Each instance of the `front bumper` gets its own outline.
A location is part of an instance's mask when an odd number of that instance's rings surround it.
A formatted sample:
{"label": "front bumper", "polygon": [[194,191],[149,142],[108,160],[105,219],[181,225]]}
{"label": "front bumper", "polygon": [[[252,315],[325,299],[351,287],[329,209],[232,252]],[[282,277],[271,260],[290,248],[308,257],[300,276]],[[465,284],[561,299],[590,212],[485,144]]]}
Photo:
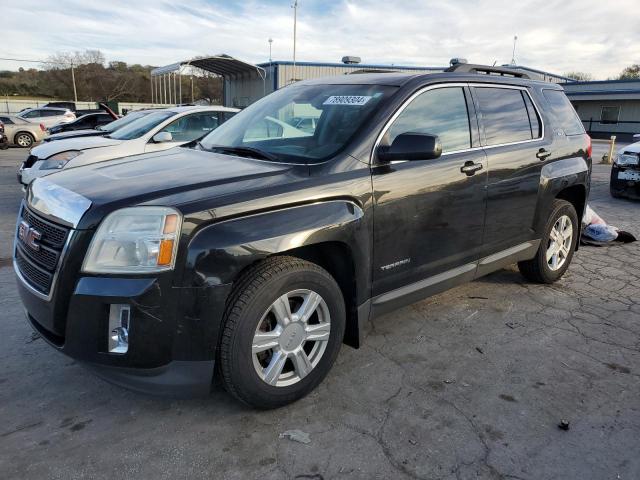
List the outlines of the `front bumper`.
{"label": "front bumper", "polygon": [[[82,363],[99,376],[112,383],[138,392],[175,397],[188,397],[205,395],[211,390],[218,333],[228,287],[172,288],[170,274],[149,278],[82,277],[78,279],[68,301],[68,309],[60,308],[60,295],[64,295],[64,286],[58,283],[56,292],[49,301],[36,295],[19,278],[18,287],[31,326],[55,349]],[[108,353],[108,312],[111,304],[128,304],[131,308],[131,320],[129,338],[129,350],[124,354]]]}
{"label": "front bumper", "polygon": [[611,192],[616,195],[634,199],[640,199],[640,168],[633,168],[627,167],[621,168],[614,164],[611,169],[610,186]]}

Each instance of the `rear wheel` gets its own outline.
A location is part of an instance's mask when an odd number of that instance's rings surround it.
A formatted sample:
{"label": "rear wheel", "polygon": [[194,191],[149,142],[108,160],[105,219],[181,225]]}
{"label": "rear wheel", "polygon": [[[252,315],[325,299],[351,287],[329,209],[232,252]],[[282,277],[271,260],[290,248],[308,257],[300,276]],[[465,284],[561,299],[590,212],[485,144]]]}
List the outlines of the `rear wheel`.
{"label": "rear wheel", "polygon": [[548,221],[536,256],[530,260],[518,263],[519,270],[528,280],[540,283],[552,283],[561,278],[568,268],[573,256],[580,231],[576,211],[572,204],[564,200],[556,199],[553,204],[552,211]]}
{"label": "rear wheel", "polygon": [[32,146],[34,142],[34,138],[30,133],[24,132],[20,132],[15,136],[14,143],[17,145],[24,148],[28,148]]}
{"label": "rear wheel", "polygon": [[306,395],[324,379],[336,358],[342,342],[345,325],[345,307],[340,288],[328,272],[313,263],[291,257],[272,257],[257,265],[244,274],[231,296],[225,316],[224,330],[219,350],[219,364],[225,386],[230,393],[248,405],[259,408],[274,408],[288,404]]}

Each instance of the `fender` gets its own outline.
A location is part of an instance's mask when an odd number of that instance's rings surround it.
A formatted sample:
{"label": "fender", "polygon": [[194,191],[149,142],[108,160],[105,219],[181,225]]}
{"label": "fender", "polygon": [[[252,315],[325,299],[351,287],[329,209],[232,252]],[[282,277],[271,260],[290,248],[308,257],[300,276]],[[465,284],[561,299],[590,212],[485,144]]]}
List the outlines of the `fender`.
{"label": "fender", "polygon": [[583,158],[577,157],[566,158],[551,162],[543,166],[541,173],[539,190],[538,195],[538,205],[536,211],[536,216],[534,222],[534,229],[540,235],[546,225],[547,217],[547,213],[550,211],[553,200],[557,197],[560,192],[568,188],[579,186],[584,189],[584,201],[581,208],[577,208],[578,218],[580,220],[588,197],[591,171],[590,160],[589,162]]}
{"label": "fender", "polygon": [[368,297],[368,287],[370,283],[370,252],[371,232],[364,219],[364,210],[352,200],[329,200],[315,203],[289,207],[214,223],[199,230],[189,242],[183,279],[185,286],[214,286],[231,284],[244,268],[271,255],[328,242],[338,242],[348,247],[352,255],[356,277],[358,304]]}

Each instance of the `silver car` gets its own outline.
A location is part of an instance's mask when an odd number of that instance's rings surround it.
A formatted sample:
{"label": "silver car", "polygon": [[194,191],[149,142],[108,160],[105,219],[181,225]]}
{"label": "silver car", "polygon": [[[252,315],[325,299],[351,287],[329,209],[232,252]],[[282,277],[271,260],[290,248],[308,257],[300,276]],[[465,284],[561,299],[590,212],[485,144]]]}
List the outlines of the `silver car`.
{"label": "silver car", "polygon": [[33,123],[42,123],[47,128],[59,123],[66,123],[76,119],[76,115],[70,110],[64,108],[43,107],[39,108],[29,108],[22,111],[15,115]]}
{"label": "silver car", "polygon": [[156,110],[105,136],[78,137],[44,143],[33,148],[17,174],[21,183],[27,185],[36,178],[55,173],[62,169],[80,167],[85,165],[128,156],[160,151],[184,144],[202,137],[236,113],[238,109],[216,106],[205,107],[189,106]]}
{"label": "silver car", "polygon": [[16,116],[10,115],[0,115],[0,120],[4,125],[5,134],[7,135],[9,145],[14,145],[25,148],[29,148],[35,143],[44,139],[47,134],[44,124],[33,123]]}

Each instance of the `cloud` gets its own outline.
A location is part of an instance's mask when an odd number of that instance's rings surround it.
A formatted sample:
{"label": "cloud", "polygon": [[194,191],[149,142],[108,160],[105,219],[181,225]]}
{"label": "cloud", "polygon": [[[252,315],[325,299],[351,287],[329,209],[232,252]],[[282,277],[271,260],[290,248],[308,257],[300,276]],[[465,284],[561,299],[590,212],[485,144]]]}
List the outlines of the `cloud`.
{"label": "cloud", "polygon": [[[345,0],[341,1],[299,0],[297,60],[338,62],[343,55],[358,55],[367,63],[445,66],[451,57],[464,57],[475,63],[508,63],[511,59],[513,36],[518,35],[516,61],[520,64],[557,73],[580,70],[602,78],[616,75],[628,64],[640,62],[640,36],[637,0],[617,0],[614,4],[593,0],[521,0],[508,3],[500,0],[414,1],[390,2],[386,0]],[[3,5],[3,30],[12,47],[5,52],[13,57],[43,59],[56,52],[89,49],[100,49],[109,60],[121,60],[131,63],[163,65],[198,55],[224,53],[252,62],[263,62],[268,60],[268,37],[273,38],[273,58],[290,60],[292,56],[292,10],[290,0],[232,2],[195,0],[182,2],[155,0],[112,0],[108,2],[89,2],[77,0],[59,0],[54,7],[43,7],[41,1],[23,0]],[[0,61],[0,68],[16,69],[21,64]]]}

